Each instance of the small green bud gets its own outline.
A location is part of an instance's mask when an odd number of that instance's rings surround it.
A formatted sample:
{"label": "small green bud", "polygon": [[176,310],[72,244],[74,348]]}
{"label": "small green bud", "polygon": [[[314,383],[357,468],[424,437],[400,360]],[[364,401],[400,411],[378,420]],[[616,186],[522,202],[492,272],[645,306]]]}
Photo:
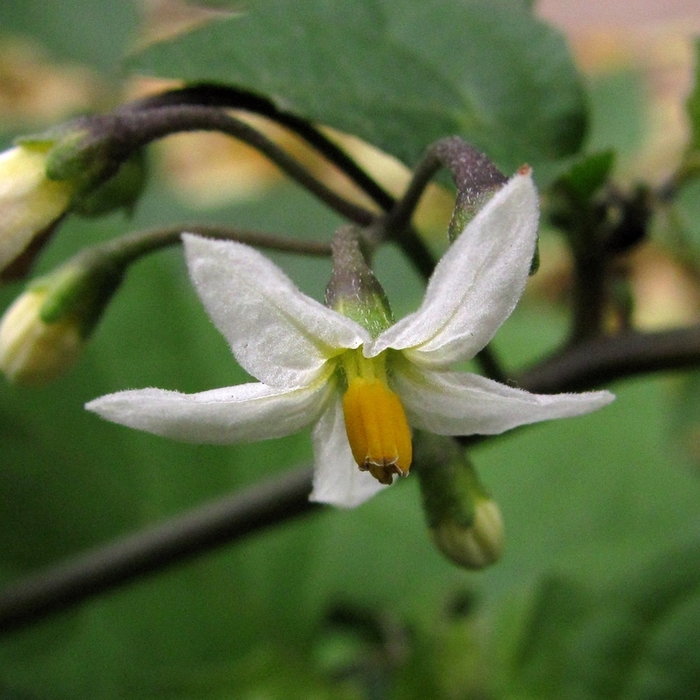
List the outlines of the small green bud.
{"label": "small green bud", "polygon": [[433,540],[442,553],[455,563],[468,569],[480,569],[496,562],[502,553],[504,540],[504,528],[499,508],[480,482],[473,466],[459,446],[450,438],[422,433],[414,438],[414,470],[418,475],[426,518]]}
{"label": "small green bud", "polygon": [[45,169],[47,178],[59,182],[71,182],[74,190],[70,208],[85,216],[98,216],[121,207],[131,208],[141,194],[145,179],[144,158],[140,151],[133,152],[123,143],[118,116],[109,114],[80,118],[51,129],[42,134],[22,137],[17,141],[28,147],[43,147],[46,153]]}
{"label": "small green bud", "polygon": [[332,244],[333,264],[333,271],[325,293],[325,301],[327,306],[352,319],[368,330],[372,337],[376,337],[393,324],[393,318],[386,294],[371,269],[362,248],[358,230],[351,225],[339,229],[334,236]]}
{"label": "small green bud", "polygon": [[41,386],[57,378],[70,368],[80,354],[87,339],[121,280],[122,270],[107,259],[90,260],[88,256],[79,256],[54,272],[31,283],[27,290],[9,307],[0,321],[0,368],[11,382],[28,386]]}
{"label": "small green bud", "polygon": [[474,504],[474,516],[471,525],[467,526],[450,519],[444,519],[431,529],[431,537],[441,552],[454,562],[466,568],[473,569],[484,568],[496,562],[502,554],[504,539],[504,529],[500,510],[496,502],[488,498],[476,498]]}
{"label": "small green bud", "polygon": [[74,362],[81,352],[84,342],[77,319],[73,316],[66,316],[56,323],[47,323],[41,319],[41,310],[47,298],[47,291],[29,290],[20,296],[8,309],[0,321],[0,367],[10,382],[27,386],[41,386],[62,375]]}
{"label": "small green bud", "polygon": [[136,154],[122,164],[116,174],[105,182],[84,193],[80,193],[74,198],[73,209],[76,213],[88,217],[96,217],[123,207],[130,213],[141,195],[146,182],[147,173],[146,160],[143,151],[138,151]]}

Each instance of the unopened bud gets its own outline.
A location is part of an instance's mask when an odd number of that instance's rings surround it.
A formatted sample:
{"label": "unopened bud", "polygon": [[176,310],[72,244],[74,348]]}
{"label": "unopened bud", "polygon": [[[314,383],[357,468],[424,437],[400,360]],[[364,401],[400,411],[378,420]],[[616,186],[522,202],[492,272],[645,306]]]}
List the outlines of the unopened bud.
{"label": "unopened bud", "polygon": [[325,293],[325,301],[327,306],[359,323],[374,337],[392,325],[393,319],[388,300],[384,291],[369,265],[363,251],[359,232],[353,225],[340,228],[335,234],[332,242],[333,264],[333,271]]}
{"label": "unopened bud", "polygon": [[10,381],[17,384],[29,386],[38,386],[48,383],[62,374],[72,365],[82,350],[84,342],[80,329],[80,324],[75,316],[68,315],[53,323],[48,323],[41,319],[41,310],[47,298],[47,292],[40,290],[29,290],[21,295],[9,308],[0,321],[0,367]]}
{"label": "unopened bud", "polygon": [[28,386],[40,386],[55,379],[72,366],[122,278],[123,266],[117,265],[107,257],[80,255],[54,272],[33,282],[29,287],[9,308],[0,321],[0,368],[11,382]]}
{"label": "unopened bud", "polygon": [[500,510],[496,502],[488,498],[476,498],[473,520],[469,526],[449,518],[440,521],[435,527],[431,528],[431,535],[436,545],[449,559],[462,566],[472,569],[480,569],[495,563],[502,555],[504,540],[504,528]]}
{"label": "unopened bud", "polygon": [[46,174],[46,160],[50,145],[41,144],[34,146],[20,145],[0,153],[0,272],[16,259],[29,245],[63,215],[68,208],[75,191],[75,185],[68,181],[57,181],[49,179]]}
{"label": "unopened bud", "polygon": [[475,469],[462,450],[451,438],[420,433],[414,441],[414,468],[419,477],[424,508],[428,525],[433,540],[442,553],[458,565],[471,569],[480,569],[496,562],[502,553],[504,541],[504,528],[498,504],[489,496],[479,480]]}

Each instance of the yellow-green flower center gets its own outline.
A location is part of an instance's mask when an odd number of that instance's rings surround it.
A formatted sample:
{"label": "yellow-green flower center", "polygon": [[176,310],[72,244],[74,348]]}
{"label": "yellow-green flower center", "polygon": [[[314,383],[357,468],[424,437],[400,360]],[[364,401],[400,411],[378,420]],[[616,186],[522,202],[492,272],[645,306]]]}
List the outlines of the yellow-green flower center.
{"label": "yellow-green flower center", "polygon": [[411,436],[404,409],[399,398],[388,386],[386,367],[386,352],[374,358],[365,358],[360,348],[346,353],[342,356],[342,364],[347,380],[347,389],[343,397],[343,408],[347,435],[354,458],[361,470],[370,472],[381,484],[392,484],[393,475],[407,476],[412,459],[412,447]]}

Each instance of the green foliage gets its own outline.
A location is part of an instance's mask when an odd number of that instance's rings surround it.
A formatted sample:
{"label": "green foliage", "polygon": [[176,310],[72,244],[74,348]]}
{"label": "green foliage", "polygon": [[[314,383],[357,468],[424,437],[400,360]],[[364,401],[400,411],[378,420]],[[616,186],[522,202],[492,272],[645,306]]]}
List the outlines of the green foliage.
{"label": "green foliage", "polygon": [[130,0],[103,3],[92,0],[4,0],[0,5],[0,31],[21,34],[34,38],[47,48],[56,59],[85,63],[106,73],[116,74],[129,42],[133,39],[138,19],[135,3]]}
{"label": "green foliage", "polygon": [[700,38],[695,43],[695,79],[694,88],[687,100],[686,105],[686,110],[689,118],[690,126],[690,132],[689,149],[695,151],[700,151]]}
{"label": "green foliage", "polygon": [[363,0],[349,4],[318,0],[291,3],[281,0],[248,3],[248,10],[157,44],[131,59],[128,66],[140,72],[188,80],[232,83],[272,97],[280,107],[359,136],[413,166],[430,143],[444,135],[459,134],[482,149],[508,172],[527,161],[533,164],[561,157],[578,150],[586,128],[585,100],[581,86],[561,36],[535,19],[521,3],[445,0],[438,8],[404,0]]}
{"label": "green foliage", "polygon": [[655,562],[601,591],[592,591],[562,577],[552,577],[542,581],[535,591],[521,639],[514,654],[513,675],[514,695],[518,697],[611,700],[618,698],[685,700],[694,697],[700,678],[695,652],[700,641],[698,626],[700,611],[700,549],[696,543],[659,557]]}
{"label": "green foliage", "polygon": [[569,195],[580,205],[586,205],[609,179],[614,162],[615,155],[613,151],[609,150],[603,152],[590,154],[575,162],[571,167],[558,181],[558,186],[564,187]]}
{"label": "green foliage", "polygon": [[[353,512],[331,510],[273,529],[92,601],[21,632],[0,638],[0,698],[102,699],[367,698],[454,700],[458,698],[604,700],[673,700],[693,697],[700,682],[697,654],[700,620],[699,479],[668,446],[668,411],[676,398],[668,378],[628,382],[617,388],[618,401],[598,414],[531,428],[469,451],[506,520],[507,548],[501,563],[477,576],[452,567],[432,548],[421,511],[417,480],[412,477]],[[581,155],[587,124],[587,99],[561,36],[531,16],[531,1],[412,1],[254,0],[246,14],[224,18],[141,52],[128,65],[154,75],[237,84],[274,99],[279,106],[359,136],[413,165],[431,140],[456,132],[481,147],[507,171],[527,160],[553,178],[562,174],[576,196],[588,202],[613,169],[612,147],[627,154],[639,141],[638,85],[630,75],[610,76],[593,84],[593,130]],[[194,392],[247,381],[191,288],[179,251],[168,251],[135,265],[98,328],[81,364],[54,386],[36,392],[0,387],[0,577],[6,581],[311,459],[309,435],[234,447],[182,445],[100,421],[82,409],[83,402],[110,391],[147,385]],[[157,184],[148,188],[130,222],[117,213],[100,220],[69,219],[43,258],[39,272],[50,270],[84,245],[135,229],[194,219],[323,239],[339,221],[295,188],[278,188],[270,197],[215,213],[191,212]],[[134,25],[132,3],[10,1],[0,5],[0,27],[39,36],[55,55],[112,70]],[[500,331],[495,344],[512,368],[530,363],[560,344],[568,331],[557,309],[521,306]],[[386,247],[376,255],[376,271],[398,318],[416,308],[423,285],[397,251]],[[305,291],[320,299],[330,272],[330,263],[274,255]],[[690,435],[697,415],[697,380],[691,381],[680,410]],[[693,226],[699,221],[697,191],[682,191],[678,208]],[[689,100],[694,147],[700,142],[698,89]],[[0,307],[5,308],[19,289],[0,288]],[[204,6],[239,6],[234,0],[201,0]]]}

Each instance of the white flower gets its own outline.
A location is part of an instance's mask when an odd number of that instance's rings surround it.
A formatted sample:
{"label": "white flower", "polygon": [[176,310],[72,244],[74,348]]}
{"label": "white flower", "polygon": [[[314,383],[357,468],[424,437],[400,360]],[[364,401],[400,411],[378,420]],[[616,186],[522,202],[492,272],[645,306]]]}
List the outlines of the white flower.
{"label": "white flower", "polygon": [[92,401],[86,407],[111,421],[183,441],[224,444],[281,437],[313,424],[315,472],[312,500],[350,507],[366,501],[396,474],[407,473],[411,458],[410,426],[445,435],[494,434],[525,424],[588,413],[609,403],[615,397],[606,391],[577,394],[537,395],[469,373],[449,371],[453,363],[470,359],[485,346],[512,311],[525,286],[535,245],[538,219],[537,193],[527,171],[514,176],[481,210],[439,262],[431,278],[421,307],[374,338],[359,324],[301,293],[281,270],[256,251],[244,245],[187,235],[183,236],[191,276],[211,318],[230,343],[234,356],[245,370],[261,381],[193,394],[153,389],[118,392]]}
{"label": "white flower", "polygon": [[67,181],[51,181],[46,175],[46,148],[18,146],[0,153],[0,272],[10,264],[29,245],[33,238],[44,231],[67,210],[75,190],[75,185]]}

